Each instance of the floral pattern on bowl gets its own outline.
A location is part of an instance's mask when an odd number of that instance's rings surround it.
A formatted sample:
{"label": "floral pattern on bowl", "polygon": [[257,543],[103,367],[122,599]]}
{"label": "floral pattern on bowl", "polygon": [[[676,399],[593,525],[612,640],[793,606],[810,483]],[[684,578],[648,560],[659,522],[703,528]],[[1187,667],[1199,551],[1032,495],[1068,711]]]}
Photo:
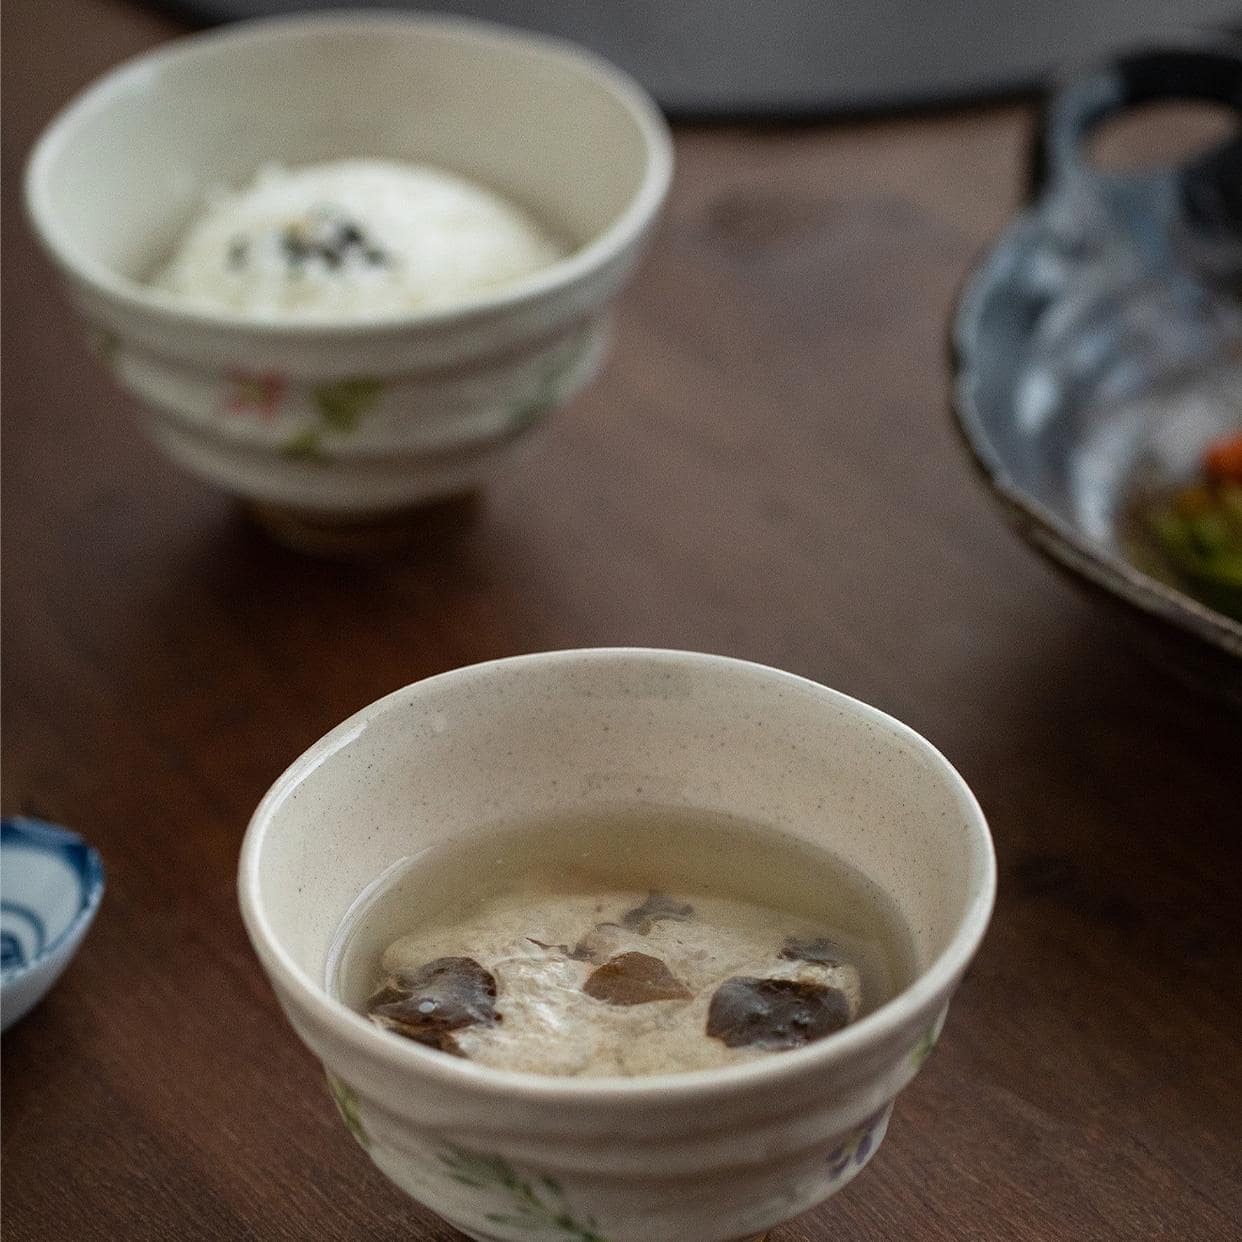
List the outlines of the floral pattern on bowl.
{"label": "floral pattern on bowl", "polygon": [[118,382],[164,416],[151,426],[168,451],[198,473],[219,469],[254,480],[243,492],[271,497],[274,502],[330,510],[354,495],[364,478],[371,498],[360,509],[379,511],[400,497],[448,494],[473,487],[548,415],[585,386],[596,373],[604,352],[606,328],[602,319],[582,323],[566,335],[483,366],[388,375],[361,373],[310,381],[285,372],[232,369],[220,377],[171,363],[111,339],[105,359]]}
{"label": "floral pattern on bowl", "polygon": [[[477,1153],[451,1145],[435,1153],[442,1175],[461,1185],[479,1190],[492,1189],[502,1193],[503,1206],[485,1213],[485,1219],[493,1224],[518,1226],[533,1237],[536,1231],[548,1230],[554,1237],[576,1239],[580,1242],[608,1242],[598,1231],[598,1223],[592,1216],[581,1220],[572,1213],[560,1182],[548,1174],[521,1174],[501,1155]],[[330,1091],[346,1127],[364,1150],[371,1150],[372,1141],[363,1122],[357,1095],[340,1077],[327,1073],[327,1079]]]}
{"label": "floral pattern on bowl", "polygon": [[[474,1213],[491,1226],[537,1242],[610,1242],[596,1216],[575,1209],[562,1179],[545,1170],[521,1167],[496,1151],[482,1152],[447,1142],[422,1156],[417,1176],[422,1184],[448,1181],[485,1195],[482,1203],[472,1203]],[[792,1164],[787,1179],[755,1211],[756,1220],[788,1214],[789,1205],[805,1206],[842,1188],[874,1157],[886,1132],[892,1104],[880,1108],[834,1143],[829,1151],[808,1163]],[[326,1072],[328,1088],[346,1128],[362,1148],[376,1159],[376,1143],[363,1119],[363,1108],[356,1091],[337,1075]],[[938,1023],[922,1038],[911,1061],[916,1069],[936,1041],[931,1033]],[[388,1159],[405,1163],[408,1173],[412,1171],[409,1151],[388,1153]],[[738,1228],[749,1229],[749,1222],[741,1222]]]}
{"label": "floral pattern on bowl", "polygon": [[355,430],[363,417],[381,397],[385,388],[385,381],[372,377],[352,377],[317,385],[312,390],[313,402],[319,413],[319,423],[304,429],[285,445],[286,456],[319,462],[327,462],[323,441],[325,437],[335,434],[347,435]]}
{"label": "floral pattern on bowl", "polygon": [[594,1217],[580,1218],[573,1213],[560,1182],[548,1174],[522,1175],[503,1156],[470,1152],[460,1148],[452,1147],[437,1154],[448,1178],[473,1189],[494,1190],[505,1203],[504,1210],[487,1211],[483,1217],[491,1224],[516,1227],[539,1236],[574,1239],[578,1242],[606,1242]]}
{"label": "floral pattern on bowl", "polygon": [[847,1176],[859,1170],[867,1163],[878,1147],[886,1128],[891,1109],[886,1108],[871,1117],[847,1137],[828,1157],[829,1172],[834,1181],[839,1182]]}

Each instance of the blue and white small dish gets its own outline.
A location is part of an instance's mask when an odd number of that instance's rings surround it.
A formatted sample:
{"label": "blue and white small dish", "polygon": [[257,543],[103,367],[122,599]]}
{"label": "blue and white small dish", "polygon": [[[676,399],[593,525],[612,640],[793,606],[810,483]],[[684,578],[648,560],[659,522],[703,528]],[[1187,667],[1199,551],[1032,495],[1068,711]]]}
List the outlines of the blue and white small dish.
{"label": "blue and white small dish", "polygon": [[78,835],[51,824],[28,818],[0,819],[0,1029],[6,1030],[28,1012],[48,992],[74,955],[94,918],[104,891],[103,867],[99,854]]}

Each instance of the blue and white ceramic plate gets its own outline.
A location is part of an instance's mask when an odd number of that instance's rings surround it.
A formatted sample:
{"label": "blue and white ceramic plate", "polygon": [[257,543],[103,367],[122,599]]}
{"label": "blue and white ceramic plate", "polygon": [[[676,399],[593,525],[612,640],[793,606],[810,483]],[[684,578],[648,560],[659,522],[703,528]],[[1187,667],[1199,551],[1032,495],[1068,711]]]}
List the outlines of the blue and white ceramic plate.
{"label": "blue and white ceramic plate", "polygon": [[75,953],[95,916],[104,890],[103,867],[98,853],[77,835],[59,827],[33,819],[15,818],[0,820],[0,1029],[6,1029],[23,1016],[48,992]]}
{"label": "blue and white ceramic plate", "polygon": [[1050,98],[1039,132],[1032,178],[1036,196],[966,285],[953,327],[956,417],[969,451],[1006,516],[1026,540],[1112,611],[1163,667],[1212,692],[1242,704],[1242,623],[1192,595],[1150,532],[1152,503],[1193,483],[1206,445],[1242,429],[1242,130],[1181,166],[1111,173],[1092,162],[1091,136],[1110,116],[1168,99],[1220,105],[1242,119],[1242,40],[1206,33],[1178,46],[1127,54],[1069,82]]}

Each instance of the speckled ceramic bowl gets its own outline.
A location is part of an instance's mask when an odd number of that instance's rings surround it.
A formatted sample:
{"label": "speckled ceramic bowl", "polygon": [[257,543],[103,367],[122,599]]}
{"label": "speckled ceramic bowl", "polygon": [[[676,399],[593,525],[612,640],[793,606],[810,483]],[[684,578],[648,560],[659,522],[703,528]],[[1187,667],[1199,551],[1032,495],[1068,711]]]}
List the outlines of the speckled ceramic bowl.
{"label": "speckled ceramic bowl", "polygon": [[[752,1236],[838,1191],[876,1153],[896,1094],[914,1077],[941,1030],[950,998],[985,930],[995,890],[994,858],[983,815],[959,775],[924,739],[876,710],[804,679],[754,664],[702,654],[620,649],[532,655],[458,670],[407,687],[366,708],[314,745],[273,786],[250,823],[240,861],[240,902],[249,934],[293,1027],[324,1067],[346,1125],[390,1179],[475,1239],[535,1242],[712,1242]],[[479,824],[634,801],[742,815],[830,849],[883,887],[911,928],[918,974],[895,999],[824,1041],[740,1066],[640,1079],[560,1079],[492,1070],[395,1038],[338,1002],[324,986],[330,946],[350,905],[384,871],[435,843],[470,834]]]}
{"label": "speckled ceramic bowl", "polygon": [[[651,101],[632,81],[592,55],[567,44],[466,20],[365,12],[247,23],[177,41],[115,69],[77,98],[53,121],[34,150],[25,180],[29,215],[109,369],[144,404],[152,436],[182,466],[243,498],[305,516],[308,525],[356,523],[483,485],[544,416],[587,383],[602,358],[605,307],[627,276],[666,193],[673,161],[667,129]],[[507,194],[576,247],[568,258],[498,291],[454,306],[349,325],[249,321],[193,310],[144,284],[213,187],[241,185],[267,162],[293,166],[346,157],[377,157],[437,164]]]}

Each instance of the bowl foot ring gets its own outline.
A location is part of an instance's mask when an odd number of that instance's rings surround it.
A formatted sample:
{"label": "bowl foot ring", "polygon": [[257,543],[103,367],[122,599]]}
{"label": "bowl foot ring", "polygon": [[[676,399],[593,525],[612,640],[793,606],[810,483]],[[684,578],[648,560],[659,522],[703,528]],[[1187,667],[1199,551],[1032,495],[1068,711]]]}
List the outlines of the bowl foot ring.
{"label": "bowl foot ring", "polygon": [[472,525],[481,508],[481,493],[472,490],[383,513],[326,513],[255,501],[244,502],[245,514],[274,541],[292,550],[329,559],[365,559],[412,554],[439,546]]}

